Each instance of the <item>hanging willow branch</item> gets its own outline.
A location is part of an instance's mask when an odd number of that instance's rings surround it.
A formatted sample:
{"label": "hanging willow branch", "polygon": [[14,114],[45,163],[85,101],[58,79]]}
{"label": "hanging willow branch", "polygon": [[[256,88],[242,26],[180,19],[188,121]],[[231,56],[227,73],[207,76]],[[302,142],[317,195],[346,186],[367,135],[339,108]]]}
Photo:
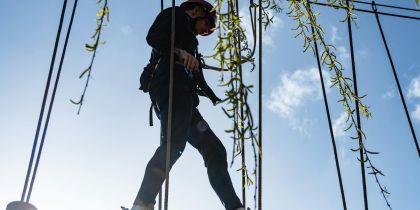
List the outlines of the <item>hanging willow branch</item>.
{"label": "hanging willow branch", "polygon": [[97,15],[96,24],[97,22],[97,27],[94,34],[90,38],[95,41],[94,42],[93,44],[85,44],[85,48],[88,52],[92,52],[92,58],[90,64],[87,69],[86,69],[80,74],[79,79],[86,77],[86,81],[83,92],[80,98],[77,102],[73,100],[69,100],[74,104],[79,106],[77,114],[80,114],[80,111],[84,101],[84,99],[89,82],[90,81],[93,64],[93,63],[95,59],[98,46],[105,43],[104,41],[100,41],[100,36],[103,29],[106,25],[103,21],[109,22],[109,13],[108,0],[98,0],[96,4],[101,5],[102,3],[101,9],[97,12],[96,17]]}
{"label": "hanging willow branch", "polygon": [[[321,26],[316,19],[319,14],[312,11],[309,2],[305,1],[289,0],[289,10],[288,15],[299,24],[295,29],[298,33],[295,37],[302,36],[304,39],[304,51],[311,50],[314,52],[314,42],[319,42],[324,49],[321,55],[321,59],[322,65],[327,67],[329,70],[334,72],[335,74],[331,79],[332,85],[331,87],[335,86],[338,90],[341,97],[339,101],[347,114],[347,121],[348,125],[345,131],[349,131],[353,127],[358,135],[350,138],[357,140],[360,140],[358,149],[352,149],[353,153],[362,150],[365,158],[358,161],[363,161],[369,164],[368,168],[372,171],[368,174],[374,175],[375,180],[385,201],[387,206],[392,209],[388,200],[389,192],[381,183],[378,176],[385,176],[381,171],[374,166],[369,156],[370,154],[374,155],[379,153],[368,150],[364,144],[363,140],[366,140],[366,136],[364,132],[356,126],[355,113],[355,109],[354,104],[358,104],[363,115],[368,119],[373,116],[368,107],[361,101],[366,95],[360,97],[355,94],[352,89],[353,83],[352,79],[345,77],[343,73],[344,69],[340,62],[338,61],[334,52],[336,50],[333,45],[326,43],[324,36],[325,34]],[[356,16],[352,13],[353,7],[351,3],[348,7],[345,2],[341,0],[327,0],[328,4],[347,8],[347,13],[346,20],[349,18],[353,20]],[[316,31],[313,35],[309,30],[312,26]]]}
{"label": "hanging willow branch", "polygon": [[[250,141],[253,149],[254,163],[254,169],[251,173],[256,181],[257,155],[262,151],[257,151],[258,141],[256,132],[257,128],[254,123],[252,112],[249,105],[248,97],[252,92],[253,85],[246,84],[244,81],[243,70],[245,66],[249,67],[248,71],[253,71],[255,67],[254,57],[256,45],[256,9],[261,5],[263,12],[263,19],[264,27],[267,28],[273,21],[273,12],[280,12],[280,8],[277,0],[263,0],[262,5],[256,4],[251,0],[249,4],[249,10],[253,36],[252,39],[253,46],[249,46],[248,38],[245,34],[245,29],[242,24],[238,9],[237,1],[233,0],[216,0],[216,10],[220,19],[218,27],[219,31],[218,39],[214,48],[216,52],[210,57],[220,62],[220,65],[230,70],[228,79],[222,74],[220,81],[222,86],[226,88],[224,101],[228,104],[228,108],[222,108],[224,112],[232,121],[232,127],[224,131],[230,134],[233,141],[233,145],[232,165],[235,158],[243,154],[246,142]],[[254,184],[246,164],[244,163],[238,171],[242,171],[246,180],[246,185],[250,186]],[[256,193],[257,189],[255,185],[254,198],[254,202],[256,199]]]}

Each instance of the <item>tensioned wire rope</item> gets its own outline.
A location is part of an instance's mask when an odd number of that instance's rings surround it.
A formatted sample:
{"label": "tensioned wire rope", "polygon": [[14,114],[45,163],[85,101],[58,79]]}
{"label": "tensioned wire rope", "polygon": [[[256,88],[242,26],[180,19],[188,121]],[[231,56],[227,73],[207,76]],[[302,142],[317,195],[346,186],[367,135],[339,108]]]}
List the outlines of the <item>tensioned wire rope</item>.
{"label": "tensioned wire rope", "polygon": [[[260,190],[262,186],[262,180],[259,178],[262,173],[262,169],[260,169],[261,164],[262,160],[262,148],[260,144],[262,137],[262,100],[261,96],[262,86],[262,70],[260,66],[262,65],[262,60],[258,60],[258,89],[259,93],[258,98],[258,134],[257,145],[258,149],[256,149],[255,143],[253,139],[255,135],[252,129],[249,129],[251,140],[251,145],[253,149],[255,167],[254,172],[255,183],[254,186],[254,209],[258,209],[262,202],[260,198],[261,198],[262,192]],[[262,9],[262,2],[259,1],[258,5],[254,3],[254,0],[249,0],[249,10],[253,39],[253,46],[251,51],[249,55],[245,58],[248,63],[255,54],[257,43],[257,6]],[[253,128],[253,120],[251,115],[247,123],[249,128]],[[262,45],[259,44],[258,52],[260,57],[262,50]],[[259,9],[259,14],[260,17],[258,22],[262,24],[262,14]],[[262,37],[259,33],[259,42],[262,42]],[[247,105],[248,110],[250,105]],[[260,25],[258,25],[260,28],[261,29]]]}
{"label": "tensioned wire rope", "polygon": [[[378,14],[381,15],[396,17],[415,20],[420,20],[420,17],[412,16],[408,15],[404,15],[387,12],[383,12],[377,11]],[[338,9],[345,9],[347,8],[339,5],[331,5],[327,3],[323,3],[319,2],[309,1],[310,4],[314,4],[317,5],[330,7]],[[352,10],[361,12],[374,14],[374,11],[353,7]],[[401,7],[397,9],[403,9],[408,10],[408,8],[405,8]],[[392,6],[386,5],[387,6],[390,8],[394,7],[396,6]],[[361,2],[356,2],[359,3]]]}
{"label": "tensioned wire rope", "polygon": [[[357,136],[359,144],[359,155],[361,172],[362,178],[362,182],[364,201],[364,206],[365,210],[368,210],[368,201],[366,181],[365,162],[364,153],[365,149],[363,145],[363,137],[360,131],[361,131],[361,124],[359,104],[359,100],[355,100],[355,105],[357,125]],[[358,88],[356,68],[355,60],[353,43],[352,28],[351,24],[352,18],[347,18],[348,33],[350,49],[350,53],[352,68],[352,78],[354,86],[353,85],[354,93],[355,97],[358,98]],[[346,4],[348,8],[349,6],[349,0],[346,0]],[[351,12],[349,11],[347,10],[347,12]]]}
{"label": "tensioned wire rope", "polygon": [[67,47],[68,41],[71,31],[72,25],[74,18],[78,0],[75,0],[73,7],[69,25],[68,27],[64,45],[62,52],[59,66],[56,77],[52,95],[50,101],[47,115],[44,127],[40,145],[38,150],[37,157],[28,192],[27,193],[28,182],[31,175],[32,168],[35,155],[36,149],[38,145],[39,134],[41,127],[42,121],[44,117],[44,113],[47,99],[50,87],[51,80],[53,72],[57,50],[61,34],[63,22],[67,5],[67,0],[64,0],[58,29],[55,42],[54,48],[47,80],[42,103],[35,136],[30,159],[25,180],[24,188],[22,193],[21,200],[23,203],[26,195],[26,202],[29,203],[38,168],[47,131],[52,110],[62,68]]}
{"label": "tensioned wire rope", "polygon": [[[416,9],[404,7],[397,6],[391,5],[379,4],[373,1],[372,3],[368,2],[366,2],[358,0],[353,0],[353,2],[361,4],[370,5],[375,4],[373,5],[387,8],[398,9],[402,10],[411,11],[420,12],[420,9]],[[373,11],[375,12],[374,9]]]}
{"label": "tensioned wire rope", "polygon": [[74,18],[78,1],[79,0],[75,0],[74,3],[71,16],[70,21],[67,32],[64,45],[61,56],[60,61],[59,67],[57,73],[55,82],[52,95],[51,97],[47,115],[41,140],[41,141],[35,166],[28,194],[27,200],[29,201],[33,187],[33,186],[35,179],[41,156],[43,148],[50,119],[55,99],[57,89],[59,81],[64,60],[71,31]]}
{"label": "tensioned wire rope", "polygon": [[[245,189],[246,181],[245,173],[246,167],[245,169],[246,161],[245,151],[244,126],[244,107],[243,103],[240,103],[240,114],[239,119],[240,117],[241,134],[241,139],[240,139],[242,147],[241,149],[242,177],[242,201],[244,206],[246,206],[246,187]],[[238,34],[236,41],[237,41],[236,45],[237,49],[235,49],[235,53],[240,59],[241,60],[242,58],[242,54],[241,49],[242,51],[241,42],[241,38]],[[239,0],[235,0],[235,9],[233,9],[235,13],[235,14],[239,19]],[[241,61],[239,65],[238,67],[241,80],[242,80],[243,76],[242,62]],[[242,91],[240,91],[240,100],[243,101],[244,99],[244,95]]]}
{"label": "tensioned wire rope", "polygon": [[51,80],[54,66],[55,60],[56,55],[63,22],[65,14],[67,4],[67,0],[64,0],[64,2],[61,14],[58,30],[56,37],[55,44],[52,57],[48,76],[45,89],[42,103],[38,121],[37,126],[37,128],[35,136],[33,145],[30,159],[25,180],[25,182],[23,190],[21,197],[21,201],[24,201],[26,196],[28,183],[29,182],[29,178],[32,172],[32,170],[33,162],[37,146],[38,146],[38,139],[44,114],[45,107],[48,94]]}
{"label": "tensioned wire rope", "polygon": [[375,1],[372,1],[372,9],[374,12],[381,35],[387,54],[392,70],[397,86],[399,93],[404,109],[410,129],[417,151],[419,157],[420,159],[420,150],[415,131],[414,130],[413,126],[404,97],[403,93],[402,92],[401,87],[395,67],[385,36],[379,17]]}
{"label": "tensioned wire rope", "polygon": [[[240,141],[239,145],[241,145],[241,159],[242,189],[242,204],[246,207],[246,191],[245,184],[246,186],[245,171],[245,156],[244,141],[243,137],[244,133],[243,124],[244,109],[243,104],[240,104],[240,110],[238,114],[235,114],[237,110],[234,110],[234,118],[236,117],[235,121],[234,119],[235,126],[239,126],[243,129],[239,132],[237,134],[238,141]],[[239,5],[238,0],[228,0],[228,13],[234,16],[239,17]],[[239,34],[232,45],[235,46],[234,55],[242,59],[241,52],[241,40]],[[242,62],[240,62],[238,66],[234,67],[239,69],[240,78],[242,78]],[[237,91],[240,86],[236,80],[233,88]],[[241,90],[240,96],[240,100],[242,102],[244,97]],[[235,136],[236,136],[236,132],[234,132],[234,147],[237,140]],[[229,20],[228,25],[230,29],[231,25]],[[240,120],[240,124],[236,123]],[[231,16],[229,15],[228,20]],[[232,162],[233,164],[233,157]]]}
{"label": "tensioned wire rope", "polygon": [[[328,123],[330,135],[333,148],[335,162],[338,179],[339,183],[342,202],[343,208],[345,210],[347,210],[347,208],[345,196],[345,192],[342,179],[341,173],[338,156],[335,140],[334,133],[332,126],[332,122],[327,98],[322,70],[319,54],[317,40],[315,39],[314,38],[315,57],[316,55],[318,69],[319,73],[322,90],[324,102],[325,107],[327,116]],[[313,26],[311,24],[311,28],[313,36],[315,36],[315,30]],[[311,7],[309,4],[308,7],[309,11],[311,11]]]}
{"label": "tensioned wire rope", "polygon": [[172,137],[172,124],[173,92],[173,87],[174,77],[173,73],[174,67],[175,62],[174,61],[175,28],[175,0],[172,0],[171,17],[171,43],[170,54],[171,52],[170,59],[170,67],[169,90],[169,95],[168,114],[166,143],[167,145],[166,152],[166,156],[165,187],[164,210],[168,210],[169,187],[169,182],[170,160],[171,145]]}
{"label": "tensioned wire rope", "polygon": [[259,149],[258,162],[258,210],[262,210],[262,157],[263,153],[262,138],[262,81],[262,54],[262,21],[262,0],[259,0],[259,38],[258,42],[259,46],[259,50],[258,54],[259,58],[259,77],[258,75],[259,80],[258,103],[259,111],[258,117],[259,115],[258,136]]}
{"label": "tensioned wire rope", "polygon": [[[159,191],[158,198],[158,210],[162,210],[162,186]],[[163,11],[164,7],[164,0],[161,0],[160,7],[161,11]],[[160,140],[160,146],[162,146],[162,140]],[[160,136],[162,136],[162,131],[160,131]],[[150,115],[152,115],[152,109],[150,112]],[[151,109],[153,108],[151,105]],[[158,138],[161,139],[161,137]],[[152,117],[151,118],[152,120]]]}

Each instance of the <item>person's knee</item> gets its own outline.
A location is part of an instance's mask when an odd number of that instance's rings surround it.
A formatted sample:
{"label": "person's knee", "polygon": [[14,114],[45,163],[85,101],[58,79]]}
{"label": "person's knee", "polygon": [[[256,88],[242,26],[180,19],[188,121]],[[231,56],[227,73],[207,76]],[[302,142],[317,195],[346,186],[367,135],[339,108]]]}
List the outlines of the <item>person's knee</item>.
{"label": "person's knee", "polygon": [[173,150],[171,152],[171,162],[173,163],[178,159],[179,159],[183,152],[185,148],[186,144],[183,144],[183,145],[173,148]]}
{"label": "person's knee", "polygon": [[[179,158],[182,154],[186,146],[186,142],[181,142],[179,143],[174,143],[171,145],[170,160],[170,165],[172,168],[172,166]],[[160,161],[160,165],[162,169],[165,169],[166,167],[166,148],[165,146],[163,150],[161,150]]]}
{"label": "person's knee", "polygon": [[207,131],[208,131],[209,127],[209,126],[205,120],[201,120],[197,122],[195,126],[196,131],[201,134]]}

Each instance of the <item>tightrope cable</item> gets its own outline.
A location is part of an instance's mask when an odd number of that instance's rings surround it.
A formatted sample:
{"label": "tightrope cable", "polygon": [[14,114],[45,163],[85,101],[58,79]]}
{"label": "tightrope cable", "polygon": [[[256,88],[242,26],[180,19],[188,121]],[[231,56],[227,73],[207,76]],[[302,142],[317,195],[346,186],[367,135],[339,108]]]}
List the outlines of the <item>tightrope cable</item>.
{"label": "tightrope cable", "polygon": [[[359,105],[358,90],[357,79],[355,61],[354,51],[353,44],[352,29],[351,22],[352,18],[350,16],[347,20],[349,39],[351,56],[352,70],[353,80],[354,86],[355,102],[355,106],[357,121],[357,133],[359,144],[359,149],[360,163],[362,178],[363,195],[364,199],[364,206],[365,210],[368,210],[368,204],[367,189],[366,185],[365,164],[364,151],[365,149],[363,145],[363,137],[360,131],[361,131],[361,125],[360,114]],[[346,4],[348,8],[349,6],[349,0],[346,0]]]}
{"label": "tightrope cable", "polygon": [[419,144],[417,140],[417,139],[409,113],[404,97],[395,67],[386,39],[381,24],[377,10],[375,1],[372,1],[372,8],[374,12],[380,32],[388,57],[392,70],[397,86],[399,93],[404,109],[413,138],[419,158],[420,158],[420,151]]}
{"label": "tightrope cable", "polygon": [[[241,146],[242,171],[242,201],[244,206],[246,207],[246,170],[246,164],[245,145],[245,141],[244,137],[245,133],[244,128],[244,103],[243,105],[244,97],[242,83],[243,77],[242,60],[241,43],[242,41],[240,36],[238,33],[237,40],[237,46],[236,53],[240,60],[240,63],[238,67],[239,68],[240,80],[239,90],[240,92],[240,119],[241,133],[240,135],[242,148]],[[239,20],[239,1],[235,0],[235,5],[236,9],[235,14]]]}
{"label": "tightrope cable", "polygon": [[[376,12],[381,15],[396,17],[400,18],[416,20],[420,20],[420,17],[419,17],[404,15],[397,14],[385,12],[378,12],[380,11]],[[312,1],[309,1],[310,4],[312,4],[324,6],[330,7],[338,9],[345,9],[347,8],[339,5],[333,5],[325,3],[316,2]],[[370,13],[373,14],[374,12],[370,10],[362,9],[354,7],[353,6],[352,10],[366,13]]]}
{"label": "tightrope cable", "polygon": [[167,146],[166,151],[166,158],[165,187],[165,193],[164,210],[168,210],[169,187],[169,177],[170,165],[170,161],[172,134],[172,124],[173,92],[173,87],[174,77],[173,73],[174,67],[174,51],[175,45],[174,47],[175,41],[175,0],[172,0],[171,31],[171,44],[170,67],[169,90],[168,118],[167,127],[167,137],[166,141]]}
{"label": "tightrope cable", "polygon": [[353,2],[361,4],[369,5],[374,4],[376,6],[378,6],[388,8],[403,10],[410,11],[420,12],[420,9],[416,9],[404,7],[397,6],[391,5],[380,4],[376,3],[373,1],[372,3],[368,2],[366,2],[358,0],[353,0]]}
{"label": "tightrope cable", "polygon": [[[343,185],[340,167],[338,157],[335,140],[330,113],[327,97],[325,87],[320,60],[317,41],[318,40],[314,39],[315,54],[316,56],[318,69],[320,77],[321,84],[324,102],[325,107],[327,116],[328,123],[333,149],[337,174],[339,182],[341,196],[343,208],[345,210],[347,210],[344,187]],[[311,28],[313,36],[315,36],[315,31],[313,26],[311,24]],[[309,9],[311,9],[310,7],[309,5]]]}
{"label": "tightrope cable", "polygon": [[21,198],[22,203],[25,199],[25,195],[27,190],[29,178],[31,174],[32,167],[36,149],[38,144],[38,139],[44,113],[47,98],[49,90],[52,75],[54,67],[55,60],[58,46],[62,28],[62,26],[65,14],[67,4],[67,0],[64,0],[61,15],[58,29],[55,42],[54,48],[49,71],[45,89],[42,103],[38,121],[36,132],[32,149],[29,163],[25,180],[25,182]]}
{"label": "tightrope cable", "polygon": [[36,161],[28,193],[26,202],[29,202],[31,195],[36,176],[40,160],[48,128],[49,122],[55,99],[55,97],[58,85],[65,56],[67,48],[67,46],[70,35],[77,6],[78,0],[75,0],[74,3],[71,16],[69,25],[68,27],[64,45],[61,56],[59,66],[57,73],[55,82],[48,110],[46,119],[40,144]]}
{"label": "tightrope cable", "polygon": [[258,134],[259,149],[258,164],[258,210],[262,210],[262,158],[263,154],[262,123],[262,81],[263,83],[262,76],[262,54],[263,56],[262,47],[262,0],[259,0],[259,41],[258,39],[259,51],[258,53],[259,57],[259,92],[258,96],[259,100],[258,99],[259,114],[259,118],[258,123],[259,121],[258,129],[259,127]]}
{"label": "tightrope cable", "polygon": [[[158,210],[162,210],[162,188],[161,186],[159,191],[158,198]],[[160,6],[161,8],[161,12],[163,11],[164,5],[164,0],[161,0]],[[160,142],[160,146],[162,146],[162,139]],[[163,136],[162,135],[162,131],[160,131],[160,136]],[[160,138],[162,137],[160,137],[158,137]]]}

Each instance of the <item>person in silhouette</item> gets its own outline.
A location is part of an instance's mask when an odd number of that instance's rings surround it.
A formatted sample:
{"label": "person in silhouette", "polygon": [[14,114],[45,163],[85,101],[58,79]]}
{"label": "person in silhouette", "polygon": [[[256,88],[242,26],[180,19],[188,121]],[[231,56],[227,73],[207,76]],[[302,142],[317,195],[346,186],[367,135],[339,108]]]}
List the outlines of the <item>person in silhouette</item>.
{"label": "person in silhouette", "polygon": [[[234,190],[228,170],[226,149],[201,115],[197,107],[199,103],[197,87],[204,81],[201,70],[199,61],[196,57],[198,44],[197,35],[208,36],[215,30],[217,17],[212,5],[204,0],[187,0],[175,9],[175,53],[176,61],[173,71],[173,110],[172,114],[170,163],[171,167],[182,154],[187,142],[197,149],[203,157],[211,185],[227,210],[245,210]],[[157,149],[147,165],[142,183],[131,210],[154,210],[155,200],[165,179],[167,142],[167,131],[169,100],[169,78],[171,50],[171,32],[172,12],[169,8],[162,11],[156,18],[149,30],[147,36],[147,42],[153,49],[148,71],[143,79],[147,81],[146,85],[142,84],[144,92],[149,92],[152,103],[160,120],[161,126],[161,144]],[[202,90],[215,104],[221,100],[214,96],[210,96],[209,91]]]}

